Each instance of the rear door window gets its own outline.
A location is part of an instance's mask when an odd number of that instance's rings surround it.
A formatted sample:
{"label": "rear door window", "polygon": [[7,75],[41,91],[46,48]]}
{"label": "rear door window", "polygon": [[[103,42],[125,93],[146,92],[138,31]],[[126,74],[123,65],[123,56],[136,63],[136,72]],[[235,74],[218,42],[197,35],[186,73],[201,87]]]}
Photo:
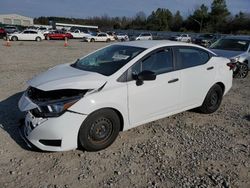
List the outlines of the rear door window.
{"label": "rear door window", "polygon": [[204,50],[193,47],[176,47],[175,50],[177,58],[177,68],[179,69],[183,69],[197,66],[202,65],[208,62],[210,58],[210,54]]}

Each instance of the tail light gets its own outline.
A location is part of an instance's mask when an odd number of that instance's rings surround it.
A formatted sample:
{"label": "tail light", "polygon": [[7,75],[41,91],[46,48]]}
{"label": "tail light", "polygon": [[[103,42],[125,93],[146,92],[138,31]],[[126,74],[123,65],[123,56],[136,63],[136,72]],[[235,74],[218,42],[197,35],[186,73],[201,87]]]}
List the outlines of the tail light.
{"label": "tail light", "polygon": [[236,64],[234,63],[227,63],[227,65],[230,69],[231,70],[235,68]]}

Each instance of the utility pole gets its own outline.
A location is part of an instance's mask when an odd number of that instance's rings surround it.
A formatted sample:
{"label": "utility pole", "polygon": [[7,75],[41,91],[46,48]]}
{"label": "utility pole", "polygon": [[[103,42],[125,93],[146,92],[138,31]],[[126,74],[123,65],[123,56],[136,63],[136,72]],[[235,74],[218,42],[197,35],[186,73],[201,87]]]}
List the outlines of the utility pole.
{"label": "utility pole", "polygon": [[200,34],[202,31],[203,19],[200,21],[197,20],[191,17],[190,17],[192,20],[199,24],[200,28]]}

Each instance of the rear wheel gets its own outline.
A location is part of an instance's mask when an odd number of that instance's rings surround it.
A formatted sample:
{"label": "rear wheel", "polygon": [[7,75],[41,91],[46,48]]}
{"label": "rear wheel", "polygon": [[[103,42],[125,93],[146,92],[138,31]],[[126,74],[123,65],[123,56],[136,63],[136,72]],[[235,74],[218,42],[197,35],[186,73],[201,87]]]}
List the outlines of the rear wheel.
{"label": "rear wheel", "polygon": [[78,137],[79,139],[80,144],[85,150],[90,151],[96,151],[104,149],[112,144],[117,137],[119,133],[121,124],[120,121],[119,117],[116,113],[116,112],[110,109],[101,109],[89,115],[85,121],[83,123],[80,128]]}
{"label": "rear wheel", "polygon": [[18,37],[14,36],[12,37],[11,38],[12,41],[17,41],[18,39]]}
{"label": "rear wheel", "polygon": [[222,99],[223,95],[223,91],[221,87],[217,84],[215,84],[208,92],[202,105],[199,109],[202,113],[209,114],[215,112],[220,106]]}

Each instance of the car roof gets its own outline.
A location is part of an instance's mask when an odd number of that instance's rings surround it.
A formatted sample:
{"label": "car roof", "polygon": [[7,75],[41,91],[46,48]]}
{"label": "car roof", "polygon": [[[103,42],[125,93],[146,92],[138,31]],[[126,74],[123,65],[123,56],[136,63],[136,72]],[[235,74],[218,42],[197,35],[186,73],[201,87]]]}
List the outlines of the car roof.
{"label": "car roof", "polygon": [[150,48],[158,46],[179,46],[177,45],[186,46],[192,46],[202,48],[204,48],[197,45],[188,43],[174,41],[166,40],[139,40],[137,41],[132,41],[119,43],[122,45],[138,47],[145,48],[149,49]]}

